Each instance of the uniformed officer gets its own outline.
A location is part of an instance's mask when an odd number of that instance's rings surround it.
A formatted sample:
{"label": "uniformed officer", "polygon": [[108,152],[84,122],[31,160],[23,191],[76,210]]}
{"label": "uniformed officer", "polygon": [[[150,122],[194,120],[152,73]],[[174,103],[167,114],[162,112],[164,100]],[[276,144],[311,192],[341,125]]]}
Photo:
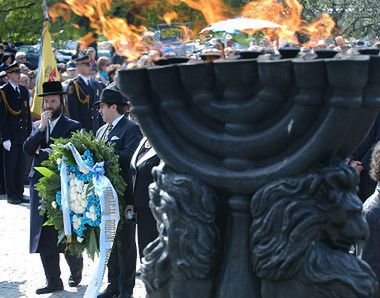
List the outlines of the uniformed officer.
{"label": "uniformed officer", "polygon": [[23,143],[29,135],[32,128],[29,101],[29,92],[25,87],[19,84],[21,71],[18,64],[15,63],[4,69],[10,81],[0,88],[0,129],[4,148],[3,153],[4,160],[5,178],[6,191],[8,203],[15,204],[19,204],[22,202],[28,202],[23,198],[24,186],[24,176],[26,164],[26,156],[23,152]]}
{"label": "uniformed officer", "polygon": [[75,59],[79,75],[70,82],[67,90],[68,110],[70,118],[80,122],[83,128],[88,131],[92,131],[95,133],[102,123],[102,121],[96,108],[93,106],[94,102],[98,101],[103,88],[99,82],[91,78],[91,68],[88,55]]}

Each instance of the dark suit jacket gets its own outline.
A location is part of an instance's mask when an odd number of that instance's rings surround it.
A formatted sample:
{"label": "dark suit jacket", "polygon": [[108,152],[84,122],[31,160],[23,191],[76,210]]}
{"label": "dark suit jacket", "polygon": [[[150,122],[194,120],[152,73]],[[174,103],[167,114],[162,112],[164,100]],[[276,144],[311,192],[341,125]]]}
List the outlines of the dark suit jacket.
{"label": "dark suit jacket", "polygon": [[[99,100],[101,92],[103,88],[99,82],[90,78],[91,83],[89,87],[80,76],[79,76],[74,79],[68,84],[68,95],[67,93],[68,110],[70,118],[75,120],[81,123],[82,127],[88,131],[96,132],[102,122],[97,109],[93,104]],[[79,98],[83,101],[87,95],[90,98],[89,103],[81,103]],[[74,83],[78,84],[79,97]]]}
{"label": "dark suit jacket", "polygon": [[133,204],[138,208],[149,208],[149,185],[153,182],[152,169],[160,163],[160,160],[155,151],[153,147],[149,149],[146,153],[137,160],[138,153],[144,144],[147,138],[143,138],[141,141],[132,158],[131,164],[132,180],[133,184],[132,191]]}
{"label": "dark suit jacket", "polygon": [[[48,159],[48,152],[40,150],[50,148],[51,141],[47,144],[46,142],[45,133],[40,131],[38,127],[41,121],[37,121],[33,126],[33,130],[31,134],[24,143],[23,148],[26,154],[33,157],[33,164],[29,175],[31,187],[30,192],[31,193],[30,204],[31,219],[30,222],[30,253],[41,252],[50,253],[57,250],[57,239],[44,239],[44,247],[39,246],[42,225],[44,221],[44,217],[40,216],[38,208],[40,206],[38,194],[34,187],[41,176],[34,168],[40,166],[43,161]],[[52,138],[56,138],[61,137],[66,138],[70,137],[73,132],[80,129],[81,127],[79,122],[72,120],[62,115],[60,119],[57,122],[50,136]],[[40,146],[39,154],[35,153]],[[51,237],[54,238],[55,234]]]}
{"label": "dark suit jacket", "polygon": [[0,97],[0,128],[1,134],[3,141],[10,140],[14,144],[22,144],[29,135],[32,128],[30,111],[29,102],[29,93],[27,89],[23,86],[19,85],[20,95],[15,91],[10,83],[6,83],[2,88],[5,94],[6,99],[12,110],[17,111],[21,110],[21,114],[16,116],[10,113],[5,106],[4,99]]}
{"label": "dark suit jacket", "polygon": [[369,131],[367,135],[358,147],[350,157],[351,160],[356,160],[362,162],[362,163],[364,167],[369,172],[370,168],[371,157],[374,145],[380,140],[380,113],[379,113],[373,125]]}
{"label": "dark suit jacket", "polygon": [[[139,143],[142,138],[142,134],[137,124],[129,120],[124,116],[123,116],[116,125],[110,132],[107,139],[107,143],[114,144],[115,151],[119,158],[119,162],[121,169],[123,177],[127,184],[127,190],[125,196],[126,204],[132,204],[131,184],[132,184],[130,169],[130,162],[133,154]],[[96,136],[97,139],[101,139],[105,133],[108,126],[108,124],[105,124],[97,131]]]}

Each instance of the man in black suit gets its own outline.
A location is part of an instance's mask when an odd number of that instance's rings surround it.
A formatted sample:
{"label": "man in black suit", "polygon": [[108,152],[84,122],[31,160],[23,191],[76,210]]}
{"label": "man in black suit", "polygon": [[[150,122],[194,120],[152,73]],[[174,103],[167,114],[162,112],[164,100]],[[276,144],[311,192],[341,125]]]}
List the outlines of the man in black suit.
{"label": "man in black suit", "polygon": [[[79,122],[69,119],[63,115],[64,105],[62,86],[60,82],[46,82],[42,84],[43,94],[38,96],[43,96],[43,112],[41,115],[41,120],[34,123],[32,132],[24,143],[24,150],[26,154],[33,157],[33,162],[31,171],[29,176],[30,180],[30,191],[31,195],[30,210],[30,253],[40,253],[42,263],[48,284],[44,287],[36,290],[36,294],[43,294],[61,290],[63,289],[63,284],[60,276],[59,257],[59,253],[64,251],[64,244],[57,245],[58,236],[56,230],[51,226],[43,226],[43,223],[47,220],[47,216],[40,216],[38,208],[40,206],[38,194],[34,186],[42,176],[33,168],[40,166],[43,161],[48,159],[50,150],[51,138],[57,138],[61,137],[66,138],[70,137],[73,132],[79,130],[81,127]],[[69,280],[69,286],[77,286],[80,282],[82,277],[83,261],[82,257],[74,257],[65,252],[65,257],[70,268],[71,274]]]}
{"label": "man in black suit", "polygon": [[[118,90],[110,89],[103,89],[100,100],[96,103],[99,107],[99,112],[106,124],[99,129],[96,134],[97,139],[101,139],[110,144],[114,144],[116,153],[118,155],[123,177],[127,184],[127,190],[125,196],[126,211],[129,210],[133,212],[133,203],[131,191],[132,180],[131,182],[130,163],[132,156],[142,137],[140,130],[137,124],[127,119],[124,115],[125,106],[127,102]],[[136,252],[135,233],[136,226],[134,222],[128,221],[126,223],[124,219],[120,221],[112,252],[108,264],[108,278],[109,284],[106,290],[97,297],[104,298],[116,297],[123,298],[129,298],[132,296],[135,283],[136,260],[137,250]]]}
{"label": "man in black suit", "polygon": [[372,195],[375,190],[376,186],[376,182],[371,178],[369,174],[371,158],[372,153],[374,145],[380,140],[380,113],[379,113],[372,127],[362,142],[351,156],[349,164],[357,170],[360,175],[359,191],[358,195],[363,202],[370,196]]}
{"label": "man in black suit", "polygon": [[17,63],[9,66],[4,70],[9,78],[9,82],[0,88],[0,129],[2,138],[5,176],[5,184],[8,203],[13,204],[19,204],[22,202],[28,202],[23,199],[24,186],[24,176],[26,165],[26,157],[22,149],[22,145],[30,133],[32,128],[29,101],[29,92],[25,87],[19,84],[21,75],[19,67]]}
{"label": "man in black suit", "polygon": [[96,132],[100,125],[101,121],[99,114],[94,104],[98,99],[103,88],[99,82],[91,78],[91,68],[88,55],[75,59],[79,75],[69,82],[67,90],[69,92],[67,97],[69,117],[81,123],[82,127],[88,131]]}

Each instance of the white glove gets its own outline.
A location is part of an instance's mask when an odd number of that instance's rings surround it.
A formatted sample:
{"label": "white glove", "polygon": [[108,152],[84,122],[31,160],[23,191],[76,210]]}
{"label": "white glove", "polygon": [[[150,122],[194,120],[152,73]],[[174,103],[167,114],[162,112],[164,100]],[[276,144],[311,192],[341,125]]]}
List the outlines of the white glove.
{"label": "white glove", "polygon": [[10,151],[11,147],[11,141],[9,140],[7,140],[3,142],[3,146],[5,150]]}

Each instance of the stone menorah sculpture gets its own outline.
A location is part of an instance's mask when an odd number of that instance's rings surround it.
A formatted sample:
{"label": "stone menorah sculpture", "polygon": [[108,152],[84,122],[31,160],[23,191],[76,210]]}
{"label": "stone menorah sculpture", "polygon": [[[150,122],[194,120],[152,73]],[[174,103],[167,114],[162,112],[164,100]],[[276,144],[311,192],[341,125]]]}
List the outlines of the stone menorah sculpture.
{"label": "stone menorah sculpture", "polygon": [[355,192],[358,181],[357,172],[346,165],[345,160],[361,141],[373,122],[380,107],[380,57],[357,56],[341,59],[312,60],[292,59],[268,60],[263,59],[223,60],[210,63],[179,64],[121,71],[119,88],[132,101],[133,111],[143,131],[164,162],[154,170],[155,182],[150,189],[152,211],[159,224],[160,236],[146,248],[142,274],[149,297],[287,298],[302,297],[374,297],[377,290],[376,276],[367,264],[349,252],[350,247],[368,236],[368,227],[361,213],[361,203]]}

